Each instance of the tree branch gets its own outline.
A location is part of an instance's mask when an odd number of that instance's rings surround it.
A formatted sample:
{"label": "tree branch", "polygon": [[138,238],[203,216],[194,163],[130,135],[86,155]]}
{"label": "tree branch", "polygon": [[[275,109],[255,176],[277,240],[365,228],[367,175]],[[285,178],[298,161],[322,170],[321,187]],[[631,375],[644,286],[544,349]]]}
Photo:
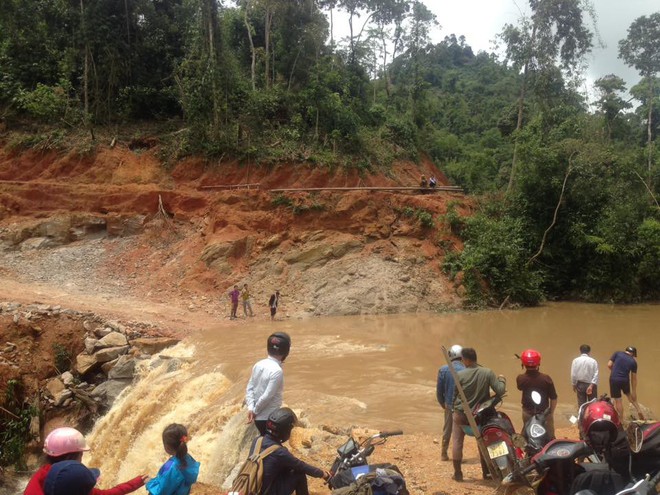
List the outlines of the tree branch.
{"label": "tree branch", "polygon": [[562,202],[566,186],[567,180],[569,176],[572,171],[572,167],[571,163],[574,156],[577,152],[577,151],[571,155],[569,159],[569,163],[564,179],[559,199],[555,208],[552,222],[548,228],[544,232],[541,243],[537,252],[528,260],[526,265],[528,266],[536,259],[540,256],[544,248],[547,238],[547,236],[550,231],[555,225],[557,220],[558,214],[559,209]]}

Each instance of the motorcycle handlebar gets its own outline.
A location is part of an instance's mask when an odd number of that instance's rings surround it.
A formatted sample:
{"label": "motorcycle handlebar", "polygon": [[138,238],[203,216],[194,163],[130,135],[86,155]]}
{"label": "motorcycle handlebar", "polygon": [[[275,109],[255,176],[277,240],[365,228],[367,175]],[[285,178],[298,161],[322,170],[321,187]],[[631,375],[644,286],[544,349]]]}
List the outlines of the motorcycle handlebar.
{"label": "motorcycle handlebar", "polygon": [[384,432],[380,432],[379,435],[382,438],[388,438],[386,437],[394,436],[403,435],[403,431],[401,430],[394,430],[396,431]]}

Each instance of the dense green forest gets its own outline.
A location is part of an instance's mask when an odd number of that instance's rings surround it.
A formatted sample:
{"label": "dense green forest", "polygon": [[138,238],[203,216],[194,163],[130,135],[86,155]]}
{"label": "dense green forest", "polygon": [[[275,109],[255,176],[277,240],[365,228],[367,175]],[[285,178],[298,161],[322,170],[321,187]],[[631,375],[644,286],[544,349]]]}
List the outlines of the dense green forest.
{"label": "dense green forest", "polygon": [[[627,302],[658,299],[660,295],[660,208],[658,204],[659,154],[654,145],[660,124],[660,12],[636,19],[619,45],[619,56],[639,73],[639,83],[629,89],[617,74],[605,74],[595,83],[596,101],[586,100],[581,68],[597,40],[592,4],[587,0],[528,0],[529,14],[514,25],[502,26],[499,54],[473,51],[464,37],[452,35],[435,44],[430,39],[440,23],[422,2],[406,0],[55,0],[0,0],[0,117],[6,132],[20,128],[34,133],[29,143],[54,142],[64,133],[82,129],[92,137],[96,128],[144,123],[166,124],[161,140],[168,159],[195,153],[263,161],[304,161],[313,165],[357,167],[365,173],[385,170],[396,159],[415,159],[423,153],[429,155],[453,181],[475,196],[477,213],[465,220],[451,209],[444,219],[434,219],[465,239],[465,250],[447,253],[445,268],[450,275],[463,277],[470,305],[533,304],[545,298]],[[336,40],[335,14],[341,11],[348,20],[349,36]]]}

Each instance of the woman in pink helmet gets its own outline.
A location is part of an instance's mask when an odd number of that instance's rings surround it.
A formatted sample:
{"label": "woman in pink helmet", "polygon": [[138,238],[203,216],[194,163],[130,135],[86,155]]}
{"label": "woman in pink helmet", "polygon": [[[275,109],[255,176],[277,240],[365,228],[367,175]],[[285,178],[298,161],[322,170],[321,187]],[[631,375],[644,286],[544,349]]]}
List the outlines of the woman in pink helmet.
{"label": "woman in pink helmet", "polygon": [[[33,475],[25,489],[24,495],[44,495],[44,484],[47,476],[53,464],[62,461],[81,461],[84,452],[89,450],[84,437],[78,430],[68,427],[62,427],[54,430],[48,435],[44,443],[43,451],[46,455],[47,462]],[[135,491],[145,483],[147,476],[141,475],[129,481],[106,490],[94,488],[90,495],[124,495]]]}

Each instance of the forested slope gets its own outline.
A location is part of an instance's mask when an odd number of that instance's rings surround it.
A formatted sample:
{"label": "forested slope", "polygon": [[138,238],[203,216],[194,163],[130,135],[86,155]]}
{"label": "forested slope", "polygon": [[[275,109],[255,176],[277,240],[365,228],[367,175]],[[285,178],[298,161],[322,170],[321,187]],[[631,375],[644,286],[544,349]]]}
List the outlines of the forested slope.
{"label": "forested slope", "polygon": [[[93,155],[98,136],[112,136],[130,143],[156,140],[165,166],[192,154],[254,163],[303,162],[321,167],[342,166],[384,173],[395,159],[417,160],[422,152],[429,155],[453,181],[479,197],[480,211],[467,221],[450,211],[445,219],[465,241],[465,250],[447,256],[446,272],[464,278],[469,305],[534,304],[544,297],[626,302],[657,299],[660,294],[660,216],[658,202],[658,153],[654,145],[658,130],[660,13],[637,19],[620,45],[621,58],[639,71],[641,79],[627,100],[625,83],[615,75],[605,75],[596,82],[597,101],[587,102],[580,70],[595,41],[588,2],[581,0],[529,1],[529,15],[515,25],[503,26],[499,54],[473,52],[465,38],[452,35],[437,44],[429,40],[441,22],[421,2],[400,0],[241,0],[235,3],[212,0],[79,0],[1,0],[0,5],[0,115],[5,143],[17,153],[26,146],[44,149],[72,147]],[[349,18],[350,36],[337,40],[332,14],[341,9]]]}

